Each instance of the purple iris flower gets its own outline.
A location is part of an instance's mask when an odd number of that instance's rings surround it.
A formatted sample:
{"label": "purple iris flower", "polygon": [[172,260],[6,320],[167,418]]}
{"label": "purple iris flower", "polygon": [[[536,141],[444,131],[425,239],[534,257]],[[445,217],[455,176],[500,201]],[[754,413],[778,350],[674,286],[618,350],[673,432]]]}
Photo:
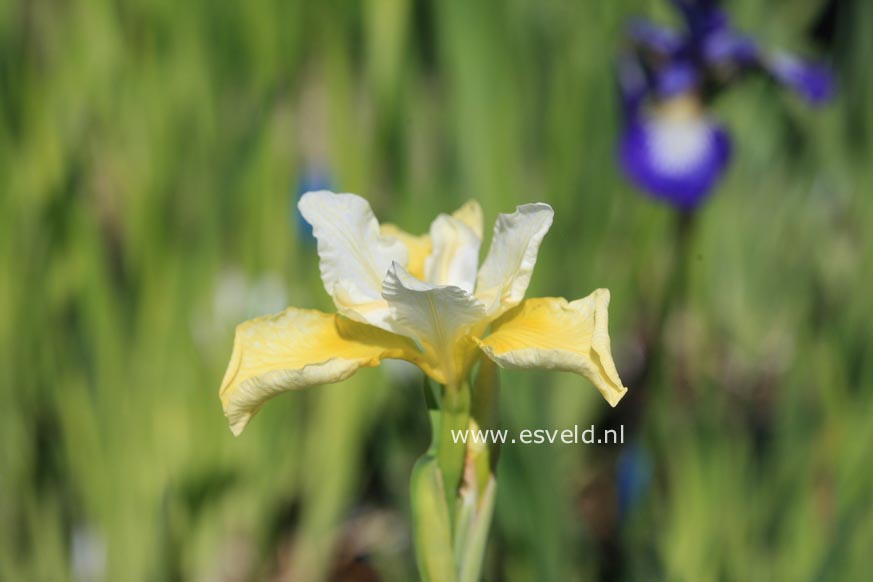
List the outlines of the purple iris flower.
{"label": "purple iris flower", "polygon": [[634,183],[657,198],[665,200],[685,211],[693,210],[706,198],[723,174],[731,158],[731,140],[728,131],[708,113],[707,105],[735,81],[751,74],[763,74],[795,92],[812,105],[824,104],[833,96],[834,81],[828,68],[808,63],[784,52],[764,52],[752,38],[734,29],[728,17],[715,0],[670,0],[683,17],[684,29],[680,31],[665,28],[645,20],[632,21],[629,30],[631,48],[619,60],[618,77],[622,98],[624,124],[618,155],[622,169]]}

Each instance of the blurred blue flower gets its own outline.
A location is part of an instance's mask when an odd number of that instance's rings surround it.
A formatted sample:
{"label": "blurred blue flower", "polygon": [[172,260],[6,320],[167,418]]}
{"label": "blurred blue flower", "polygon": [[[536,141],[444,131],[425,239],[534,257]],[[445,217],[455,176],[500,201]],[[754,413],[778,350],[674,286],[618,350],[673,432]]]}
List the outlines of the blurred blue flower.
{"label": "blurred blue flower", "polygon": [[651,483],[653,470],[651,457],[638,441],[634,441],[623,447],[617,461],[615,469],[620,519],[624,520],[635,506],[645,495]]}
{"label": "blurred blue flower", "polygon": [[808,63],[784,52],[764,52],[753,39],[733,28],[728,17],[715,0],[670,0],[683,18],[684,29],[680,31],[662,27],[645,20],[634,20],[629,27],[630,49],[619,58],[618,79],[621,93],[624,124],[618,155],[622,169],[634,183],[657,198],[665,200],[685,211],[694,209],[706,198],[722,175],[731,158],[731,140],[728,131],[708,113],[707,106],[716,96],[735,82],[751,74],[763,74],[795,92],[812,105],[826,103],[834,93],[834,81],[828,68]]}

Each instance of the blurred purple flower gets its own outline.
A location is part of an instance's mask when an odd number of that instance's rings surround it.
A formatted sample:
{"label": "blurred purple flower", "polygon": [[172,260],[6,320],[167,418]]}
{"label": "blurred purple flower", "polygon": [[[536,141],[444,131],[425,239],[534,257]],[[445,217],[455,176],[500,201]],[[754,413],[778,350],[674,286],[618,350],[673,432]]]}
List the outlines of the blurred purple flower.
{"label": "blurred purple flower", "polygon": [[736,81],[751,74],[763,74],[795,92],[812,105],[824,104],[833,96],[834,81],[828,68],[811,64],[783,52],[766,53],[751,38],[734,29],[726,13],[720,9],[716,0],[670,0],[683,17],[684,29],[680,31],[662,27],[645,20],[634,20],[628,28],[632,48],[620,57],[618,65],[618,78],[622,99],[624,123],[618,154],[620,165],[627,176],[639,187],[685,211],[693,210],[706,198],[723,174],[731,158],[731,139],[726,129],[708,114],[707,104]]}

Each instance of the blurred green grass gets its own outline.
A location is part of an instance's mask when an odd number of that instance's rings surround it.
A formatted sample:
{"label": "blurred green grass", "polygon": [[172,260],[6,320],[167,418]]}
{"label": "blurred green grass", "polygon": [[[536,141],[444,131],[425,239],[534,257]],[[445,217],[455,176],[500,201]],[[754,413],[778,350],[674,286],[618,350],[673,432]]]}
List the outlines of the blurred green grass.
{"label": "blurred green grass", "polygon": [[[628,14],[668,14],[659,1],[489,3],[376,0],[360,3],[19,0],[0,5],[0,545],[1,580],[244,580],[276,577],[403,580],[413,577],[405,492],[411,463],[426,446],[426,420],[415,376],[395,368],[362,372],[347,382],[276,399],[238,440],[230,437],[216,395],[236,322],[287,305],[331,308],[318,280],[316,251],[300,235],[293,211],[296,186],[307,165],[325,164],[337,189],[365,195],[381,218],[423,232],[432,218],[474,196],[482,202],[487,222],[519,203],[542,200],[556,207],[556,223],[544,243],[529,295],[582,296],[601,285],[612,290],[611,332],[621,374],[631,374],[638,356],[640,327],[660,303],[671,252],[671,212],[634,192],[617,172],[612,156],[618,121],[611,66]],[[486,571],[488,579],[595,579],[618,543],[626,579],[858,580],[864,575],[873,538],[873,414],[873,319],[870,312],[873,205],[869,141],[873,118],[870,35],[873,5],[840,1],[832,43],[820,48],[838,67],[841,95],[832,107],[813,113],[762,84],[750,83],[718,105],[737,138],[736,159],[725,184],[703,211],[695,244],[688,314],[669,323],[687,336],[667,351],[685,350],[693,393],[680,397],[671,388],[669,368],[659,375],[640,442],[653,464],[651,488],[621,520],[615,514],[614,452],[586,447],[505,447],[494,537]],[[501,406],[507,428],[560,428],[599,421],[606,406],[591,387],[572,376],[505,373]],[[803,32],[822,11],[822,1],[753,3],[730,2],[739,22],[769,44],[808,48]]]}

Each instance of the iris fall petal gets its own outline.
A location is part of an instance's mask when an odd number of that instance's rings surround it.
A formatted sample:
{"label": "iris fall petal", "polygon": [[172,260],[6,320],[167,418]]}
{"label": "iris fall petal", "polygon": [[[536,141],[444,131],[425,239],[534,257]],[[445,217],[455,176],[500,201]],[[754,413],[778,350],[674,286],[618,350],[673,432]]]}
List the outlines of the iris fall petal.
{"label": "iris fall petal", "polygon": [[608,330],[608,317],[609,291],[598,289],[585,298],[570,302],[562,298],[544,298],[528,299],[495,321],[491,335],[477,342],[485,354],[502,367],[512,369],[539,369],[568,371],[580,374],[593,383],[611,406],[615,406],[627,390],[621,383],[612,358]]}
{"label": "iris fall petal", "polygon": [[422,366],[417,348],[407,339],[372,326],[315,310],[289,308],[279,314],[261,317],[242,323],[237,327],[231,359],[220,390],[220,398],[232,432],[236,435],[240,434],[251,418],[267,400],[283,392],[312,386],[337,382],[347,378],[359,369],[378,365],[383,358],[406,359]]}
{"label": "iris fall petal", "polygon": [[729,161],[731,152],[730,138],[726,130],[720,125],[703,115],[665,116],[652,115],[635,121],[627,125],[621,139],[619,155],[623,170],[640,187],[655,196],[686,210],[694,209],[706,196],[723,173]]}

